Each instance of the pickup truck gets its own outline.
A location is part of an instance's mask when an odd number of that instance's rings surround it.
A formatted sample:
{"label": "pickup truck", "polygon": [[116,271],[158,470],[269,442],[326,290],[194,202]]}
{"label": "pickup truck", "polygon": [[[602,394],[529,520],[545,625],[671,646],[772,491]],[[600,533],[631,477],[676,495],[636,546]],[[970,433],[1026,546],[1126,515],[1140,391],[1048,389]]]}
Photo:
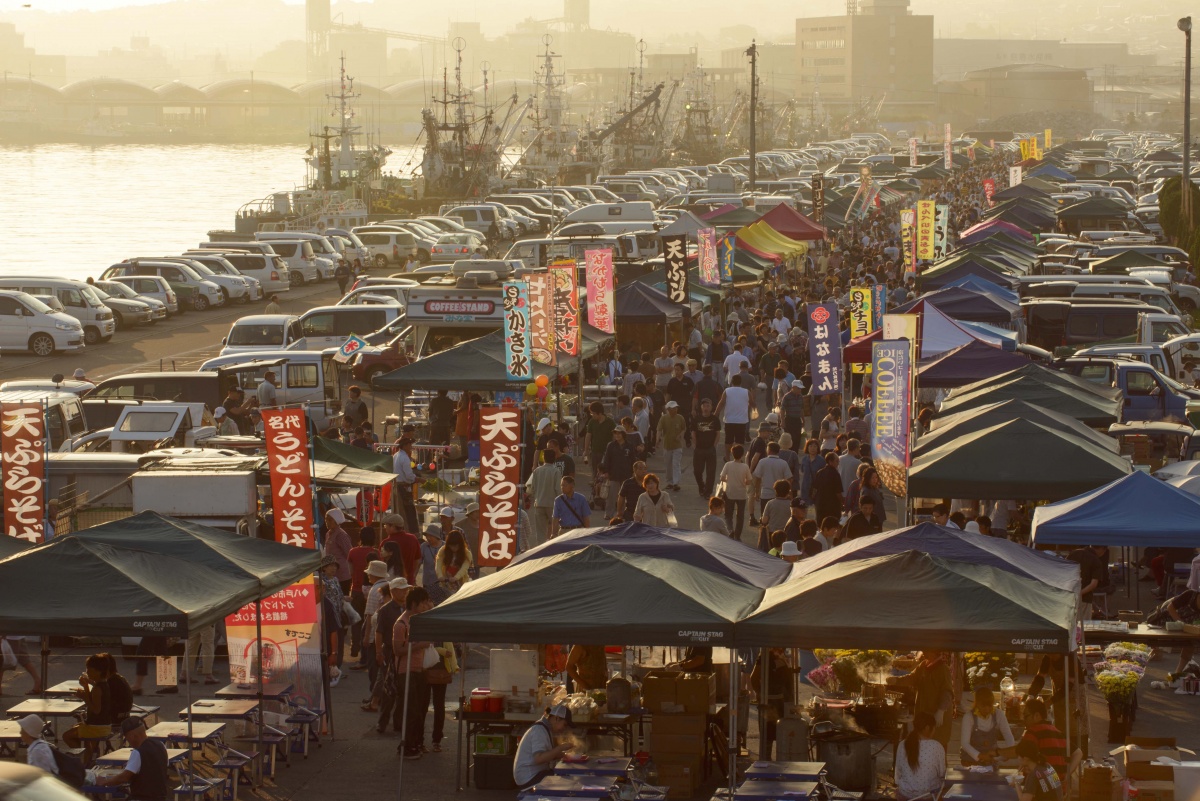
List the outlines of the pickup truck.
{"label": "pickup truck", "polygon": [[1200,400],[1200,390],[1189,389],[1145,363],[1119,358],[1102,357],[1084,358],[1075,357],[1059,361],[1054,366],[1058,369],[1105,387],[1115,387],[1121,390],[1123,397],[1122,421],[1156,421],[1185,422],[1188,402]]}

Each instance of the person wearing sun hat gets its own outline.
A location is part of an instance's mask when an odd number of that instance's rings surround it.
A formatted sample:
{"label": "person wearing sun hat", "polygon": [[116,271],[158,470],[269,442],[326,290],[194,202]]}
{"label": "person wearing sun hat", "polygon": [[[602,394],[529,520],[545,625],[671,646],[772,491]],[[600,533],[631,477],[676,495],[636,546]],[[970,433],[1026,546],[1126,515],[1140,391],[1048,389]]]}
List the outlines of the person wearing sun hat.
{"label": "person wearing sun hat", "polygon": [[43,737],[45,723],[39,716],[32,714],[22,718],[18,722],[21,740],[27,750],[27,764],[41,769],[54,775],[59,775],[59,771],[52,747]]}
{"label": "person wearing sun hat", "polygon": [[513,778],[519,790],[527,789],[553,773],[553,767],[574,747],[569,743],[555,745],[555,739],[563,736],[573,724],[571,711],[563,704],[546,709],[544,715],[525,732],[519,743],[513,765]]}

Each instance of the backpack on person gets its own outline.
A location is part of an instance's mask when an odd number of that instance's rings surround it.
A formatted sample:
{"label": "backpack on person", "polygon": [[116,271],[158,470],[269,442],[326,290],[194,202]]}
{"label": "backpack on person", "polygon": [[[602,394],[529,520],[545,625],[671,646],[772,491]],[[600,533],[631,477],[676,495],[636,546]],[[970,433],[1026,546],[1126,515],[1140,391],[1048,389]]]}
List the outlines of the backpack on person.
{"label": "backpack on person", "polygon": [[58,777],[72,787],[77,789],[82,787],[85,783],[86,773],[83,761],[76,755],[61,751],[52,744],[46,743],[53,755],[58,772]]}
{"label": "backpack on person", "polygon": [[118,673],[108,678],[109,701],[114,715],[115,722],[120,722],[127,718],[131,712],[134,704],[133,692],[127,680]]}

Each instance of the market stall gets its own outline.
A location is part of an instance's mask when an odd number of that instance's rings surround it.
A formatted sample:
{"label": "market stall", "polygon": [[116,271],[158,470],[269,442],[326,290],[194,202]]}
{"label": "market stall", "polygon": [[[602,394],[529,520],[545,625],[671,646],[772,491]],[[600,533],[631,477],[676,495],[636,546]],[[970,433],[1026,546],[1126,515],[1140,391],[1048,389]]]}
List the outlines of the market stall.
{"label": "market stall", "polygon": [[919,303],[934,306],[952,319],[991,323],[1012,328],[1020,315],[1020,308],[1017,304],[988,293],[956,286],[947,286],[924,295],[919,299],[893,309],[890,313],[901,314],[911,313],[909,309]]}
{"label": "market stall", "polygon": [[933,450],[952,440],[969,433],[978,432],[1014,419],[1024,419],[1060,430],[1115,453],[1119,453],[1119,446],[1116,440],[1080,422],[1074,418],[1025,401],[1010,399],[975,407],[953,414],[945,414],[934,419],[931,431],[920,436],[912,452],[913,457]]}
{"label": "market stall", "polygon": [[1029,358],[1022,354],[1013,353],[979,340],[973,340],[920,365],[918,373],[918,384],[922,389],[955,388],[1016,369],[1029,362]]}
{"label": "market stall", "polygon": [[1142,471],[1135,471],[1129,475],[1081,495],[1035,509],[1031,536],[1035,544],[1048,544],[1175,547],[1192,548],[1200,547],[1200,499]]}
{"label": "market stall", "polygon": [[941,405],[942,414],[955,414],[1005,400],[1017,399],[1070,416],[1086,424],[1097,427],[1110,425],[1118,419],[1122,404],[1120,390],[1102,387],[1067,374],[1045,368],[1031,362],[1015,370],[954,389]]}

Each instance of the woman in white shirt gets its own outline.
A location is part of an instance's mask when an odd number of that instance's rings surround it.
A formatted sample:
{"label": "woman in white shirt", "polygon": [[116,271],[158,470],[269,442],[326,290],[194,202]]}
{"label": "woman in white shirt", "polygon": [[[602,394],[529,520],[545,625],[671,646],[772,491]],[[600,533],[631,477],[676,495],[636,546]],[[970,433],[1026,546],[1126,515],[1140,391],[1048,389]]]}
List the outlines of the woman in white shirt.
{"label": "woman in white shirt", "polygon": [[964,766],[981,765],[993,765],[998,759],[1000,750],[1015,747],[1015,741],[1004,712],[997,704],[992,689],[985,687],[975,688],[973,705],[963,717],[961,732],[961,761]]}
{"label": "woman in white shirt", "polygon": [[946,771],[946,757],[944,747],[933,737],[936,722],[932,714],[922,711],[915,714],[912,732],[900,744],[896,754],[894,775],[899,801],[906,801],[927,795],[935,795],[942,789]]}
{"label": "woman in white shirt", "polygon": [[674,506],[668,494],[660,490],[660,483],[658,477],[652,473],[647,473],[643,479],[643,493],[636,502],[633,520],[649,525],[663,527],[673,526]]}

